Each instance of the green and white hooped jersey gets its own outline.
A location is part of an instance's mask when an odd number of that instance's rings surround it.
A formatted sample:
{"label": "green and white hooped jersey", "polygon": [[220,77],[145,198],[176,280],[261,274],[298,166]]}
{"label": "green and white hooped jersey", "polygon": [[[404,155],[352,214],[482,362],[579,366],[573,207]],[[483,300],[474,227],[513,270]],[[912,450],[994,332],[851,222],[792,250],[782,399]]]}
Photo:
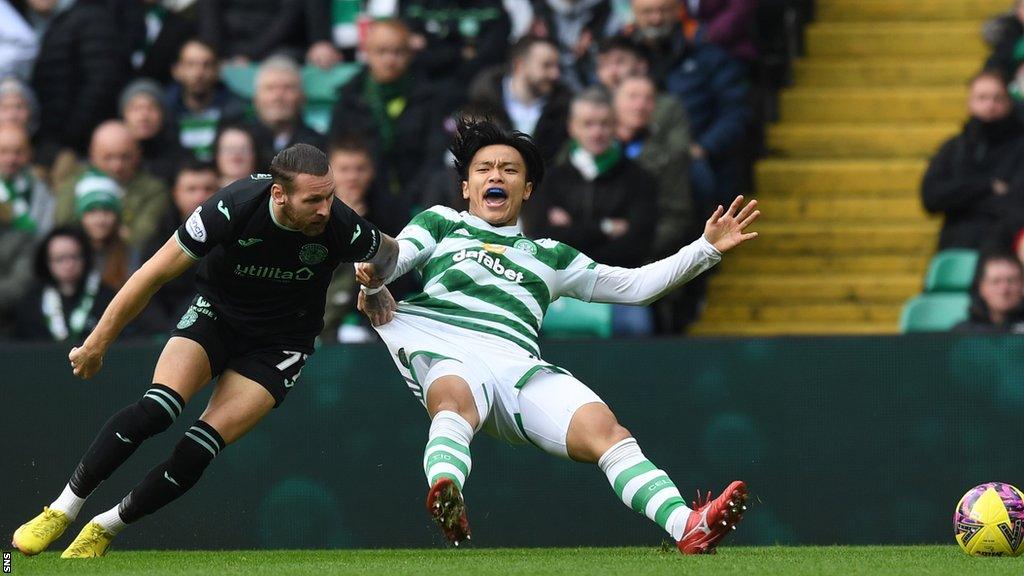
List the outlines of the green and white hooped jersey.
{"label": "green and white hooped jersey", "polygon": [[435,206],[414,217],[398,237],[402,253],[394,277],[415,268],[422,273],[424,291],[399,303],[399,312],[426,317],[451,325],[500,337],[539,357],[537,341],[540,326],[548,305],[562,295],[589,301],[597,278],[596,262],[572,247],[550,239],[532,240],[523,236],[519,226],[495,227],[478,217],[441,206]]}

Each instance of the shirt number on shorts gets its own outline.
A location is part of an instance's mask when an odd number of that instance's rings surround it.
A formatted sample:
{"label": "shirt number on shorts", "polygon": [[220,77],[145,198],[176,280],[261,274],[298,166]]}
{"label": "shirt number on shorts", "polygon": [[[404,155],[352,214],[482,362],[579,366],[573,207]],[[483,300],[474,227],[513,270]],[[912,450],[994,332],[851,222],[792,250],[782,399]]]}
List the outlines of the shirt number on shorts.
{"label": "shirt number on shorts", "polygon": [[[286,359],[276,365],[276,368],[285,375],[285,380],[284,384],[286,388],[290,388],[294,386],[300,375],[306,359],[308,358],[308,355],[297,351],[281,351],[286,355]],[[286,370],[302,362],[293,376],[288,377]]]}

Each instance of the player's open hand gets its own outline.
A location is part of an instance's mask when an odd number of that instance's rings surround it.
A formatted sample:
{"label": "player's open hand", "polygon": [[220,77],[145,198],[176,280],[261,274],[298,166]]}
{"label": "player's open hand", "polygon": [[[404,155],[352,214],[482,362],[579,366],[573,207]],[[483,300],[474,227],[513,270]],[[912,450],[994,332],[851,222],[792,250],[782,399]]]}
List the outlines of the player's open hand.
{"label": "player's open hand", "polygon": [[735,199],[726,211],[720,204],[707,221],[704,231],[704,236],[718,251],[723,253],[746,241],[756,238],[759,234],[755,232],[744,233],[744,230],[760,216],[760,211],[756,209],[758,200],[752,200],[743,206],[744,197],[740,195]]}
{"label": "player's open hand", "polygon": [[386,324],[392,320],[397,307],[395,300],[387,288],[381,290],[368,296],[364,291],[360,290],[358,295],[357,308],[367,316],[373,326],[380,326]]}
{"label": "player's open hand", "polygon": [[74,375],[84,379],[89,379],[101,369],[103,360],[103,353],[96,351],[84,345],[80,347],[74,347],[69,354],[69,359]]}

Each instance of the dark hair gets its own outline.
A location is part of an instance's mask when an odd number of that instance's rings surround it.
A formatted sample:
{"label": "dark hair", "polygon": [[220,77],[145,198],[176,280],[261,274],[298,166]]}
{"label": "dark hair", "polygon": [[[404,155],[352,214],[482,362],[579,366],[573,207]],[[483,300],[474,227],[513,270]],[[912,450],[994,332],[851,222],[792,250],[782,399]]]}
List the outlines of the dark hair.
{"label": "dark hair", "polygon": [[337,152],[360,153],[372,158],[372,152],[368,143],[363,139],[358,136],[350,134],[344,134],[333,137],[328,145],[328,157]]}
{"label": "dark hair", "polygon": [[622,35],[618,35],[606,38],[598,44],[597,55],[602,56],[615,51],[621,51],[629,53],[638,58],[650,64],[651,58],[649,50],[643,45],[634,41],[630,37]]}
{"label": "dark hair", "polygon": [[226,122],[220,124],[217,129],[213,144],[213,150],[214,164],[216,167],[216,158],[220,145],[224,133],[230,130],[235,130],[244,133],[249,139],[252,145],[254,154],[254,168],[257,169],[265,164],[265,159],[261,157],[260,148],[255,135],[251,129],[244,124],[236,122]]}
{"label": "dark hair", "polygon": [[969,313],[971,318],[989,320],[989,311],[987,303],[980,297],[980,285],[985,275],[988,264],[994,262],[1008,262],[1014,265],[1024,276],[1024,265],[1014,253],[1003,250],[997,250],[983,253],[979,256],[970,290],[971,302]]}
{"label": "dark hair", "polygon": [[316,176],[325,176],[329,170],[329,165],[326,155],[317,147],[302,142],[288,147],[277,153],[271,162],[269,172],[273,176],[274,182],[282,186],[287,193],[292,192],[292,184],[295,177],[300,174],[308,174]]}
{"label": "dark hair", "polygon": [[176,59],[180,61],[182,52],[184,51],[185,47],[191,44],[197,44],[204,48],[213,54],[216,60],[221,61],[216,47],[204,39],[197,37],[189,37],[182,43],[178,53]]}
{"label": "dark hair", "polygon": [[489,119],[477,117],[473,118],[461,117],[459,121],[453,144],[450,150],[455,160],[454,166],[462,181],[467,181],[469,165],[477,152],[484,147],[494,145],[506,145],[515,149],[522,155],[526,169],[526,181],[533,183],[534,191],[539,188],[545,172],[543,159],[538,148],[530,136],[521,132],[505,130]]}
{"label": "dark hair", "polygon": [[992,78],[997,80],[1002,84],[1004,88],[1008,88],[1009,80],[1004,71],[998,68],[987,66],[975,74],[967,81],[967,86],[972,88],[977,81],[983,78]]}
{"label": "dark hair", "polygon": [[33,264],[33,270],[37,280],[44,284],[54,284],[55,280],[52,275],[49,268],[48,252],[49,246],[54,239],[60,237],[70,237],[79,244],[83,261],[83,274],[78,287],[79,290],[93,268],[94,258],[92,247],[84,231],[78,225],[63,225],[54,228],[37,244]]}
{"label": "dark hair", "polygon": [[557,50],[558,48],[557,44],[550,39],[533,35],[526,35],[515,42],[510,48],[508,61],[513,64],[518,61],[527,57],[535,45],[546,44]]}
{"label": "dark hair", "polygon": [[193,158],[189,158],[180,163],[176,176],[180,176],[183,172],[212,172],[216,174],[216,167],[213,163],[199,160]]}

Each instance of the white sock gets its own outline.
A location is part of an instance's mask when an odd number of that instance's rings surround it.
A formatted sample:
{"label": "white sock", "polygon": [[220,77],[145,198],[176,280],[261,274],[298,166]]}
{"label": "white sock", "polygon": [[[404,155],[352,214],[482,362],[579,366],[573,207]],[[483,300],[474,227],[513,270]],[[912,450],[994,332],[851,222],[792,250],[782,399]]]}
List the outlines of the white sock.
{"label": "white sock", "polygon": [[473,435],[473,429],[467,421],[456,412],[444,410],[436,413],[432,421],[424,454],[424,470],[429,487],[442,477],[450,477],[461,491],[471,469],[470,445]]}
{"label": "white sock", "polygon": [[111,509],[94,517],[92,521],[102,526],[105,530],[115,536],[128,525],[121,519],[118,511],[119,505],[116,505]]}
{"label": "white sock", "polygon": [[629,438],[617,443],[607,450],[598,461],[598,465],[605,474],[617,496],[629,507],[660,525],[677,541],[682,537],[690,510],[682,499],[678,490],[665,472],[653,465],[643,454],[635,439]]}
{"label": "white sock", "polygon": [[69,520],[74,521],[80,511],[86,500],[77,496],[72,490],[69,483],[65,487],[61,494],[54,502],[50,504],[49,508],[55,510],[65,513]]}

